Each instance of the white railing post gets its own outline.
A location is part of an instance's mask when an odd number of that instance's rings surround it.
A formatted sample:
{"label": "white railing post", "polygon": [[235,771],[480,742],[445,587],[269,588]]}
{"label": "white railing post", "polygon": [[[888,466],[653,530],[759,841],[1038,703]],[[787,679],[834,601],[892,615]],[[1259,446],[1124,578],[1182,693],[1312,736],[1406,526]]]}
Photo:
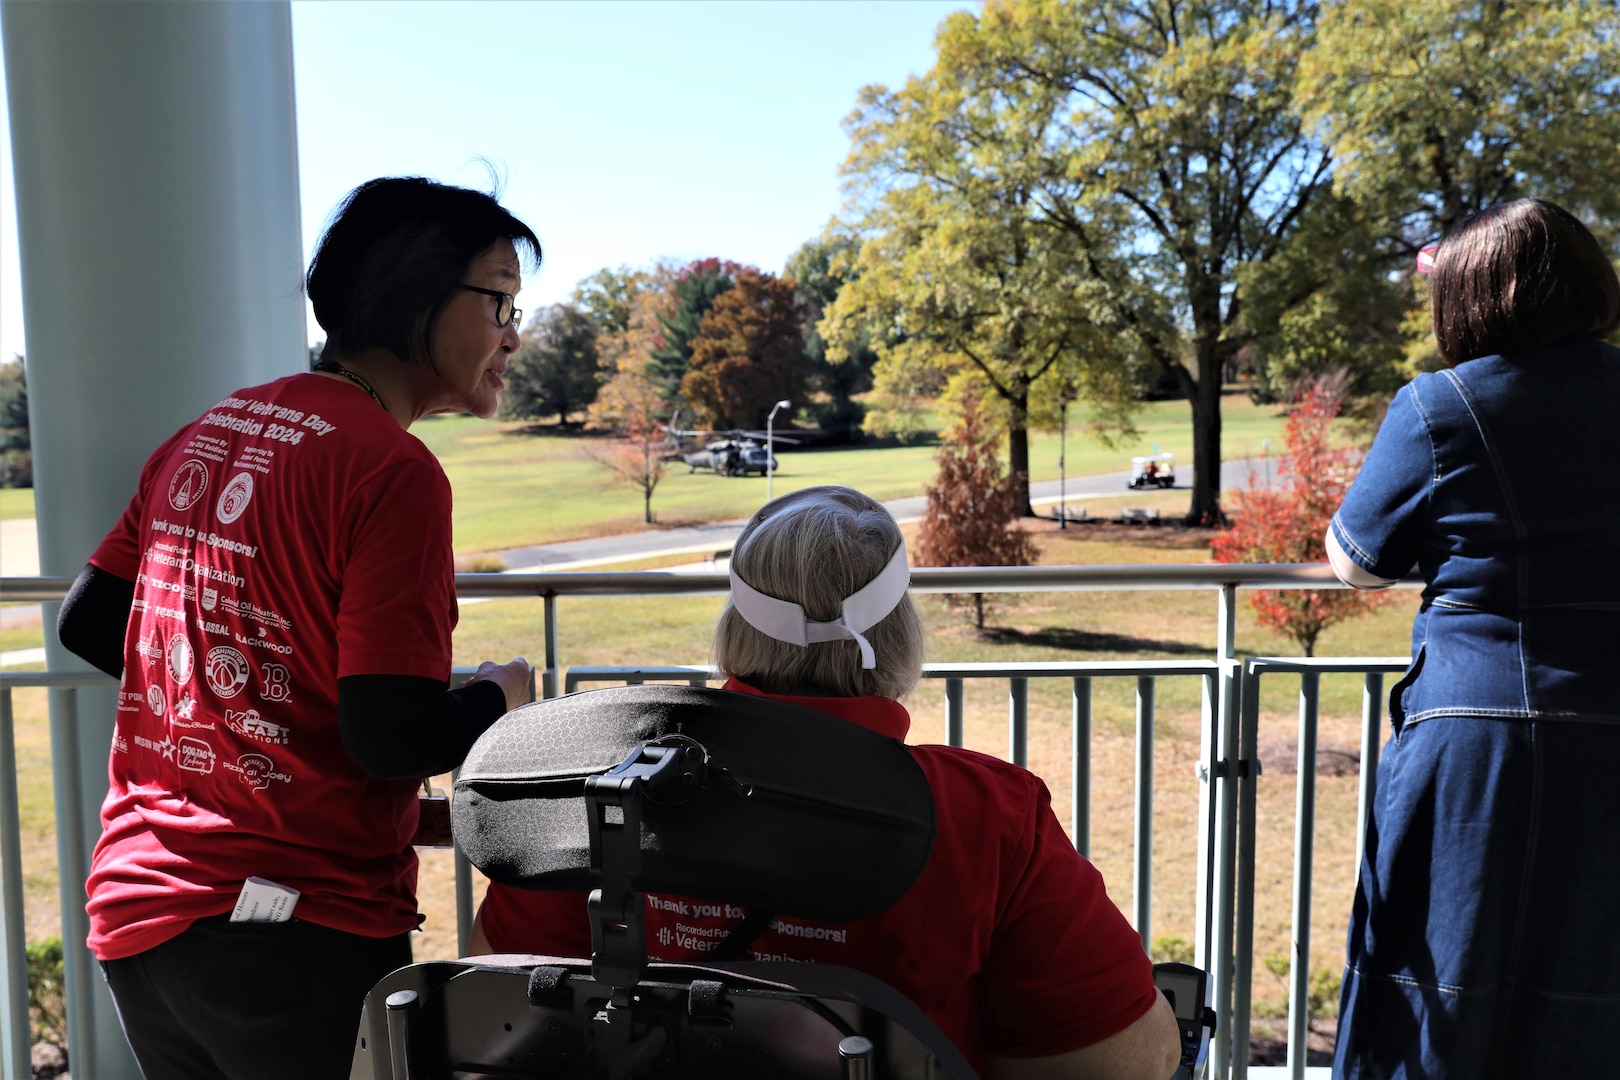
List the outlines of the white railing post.
{"label": "white railing post", "polygon": [[1287,1051],[1287,1069],[1292,1080],[1304,1080],[1309,1013],[1310,943],[1311,894],[1313,862],[1316,756],[1320,675],[1315,671],[1305,671],[1301,673],[1297,756],[1296,809],[1291,955],[1289,976],[1289,1037]]}
{"label": "white railing post", "polygon": [[1355,874],[1359,874],[1365,851],[1366,833],[1376,792],[1376,776],[1380,755],[1382,738],[1383,672],[1372,671],[1364,674],[1362,734],[1355,857]]}
{"label": "white railing post", "polygon": [[31,1075],[31,1033],[28,1000],[25,916],[23,906],[23,874],[21,866],[20,811],[13,722],[12,691],[8,686],[0,690],[0,925],[0,961],[5,967],[0,973],[0,1063],[6,1076],[27,1077]]}
{"label": "white railing post", "polygon": [[1236,585],[1226,582],[1218,592],[1217,633],[1218,692],[1215,704],[1216,753],[1209,765],[1210,782],[1206,790],[1214,818],[1209,926],[1200,930],[1200,943],[1208,938],[1208,953],[1194,960],[1210,972],[1218,1022],[1211,1052],[1211,1076],[1226,1077],[1243,1066],[1232,1058],[1233,1037],[1232,1010],[1234,987],[1235,887],[1237,796],[1239,788],[1238,715],[1240,696],[1240,666],[1235,654]]}
{"label": "white railing post", "polygon": [[1072,713],[1073,767],[1071,789],[1071,834],[1074,845],[1080,854],[1089,858],[1090,850],[1091,754],[1091,678],[1073,678],[1072,683]]}

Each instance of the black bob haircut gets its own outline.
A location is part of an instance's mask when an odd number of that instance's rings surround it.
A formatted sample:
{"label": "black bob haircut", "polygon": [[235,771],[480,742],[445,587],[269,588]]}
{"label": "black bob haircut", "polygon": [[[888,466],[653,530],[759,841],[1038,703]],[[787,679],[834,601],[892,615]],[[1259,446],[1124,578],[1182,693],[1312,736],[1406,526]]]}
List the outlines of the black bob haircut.
{"label": "black bob haircut", "polygon": [[1452,366],[1480,356],[1526,352],[1581,333],[1603,338],[1620,326],[1620,282],[1610,261],[1591,232],[1569,212],[1549,201],[1530,198],[1488,207],[1469,217],[1439,244],[1431,284],[1431,312],[1436,342],[1446,362]]}
{"label": "black bob haircut", "polygon": [[531,269],[539,267],[543,251],[535,233],[487,194],[418,177],[386,177],[368,181],[350,192],[332,215],[311,261],[304,283],[317,321],[327,334],[324,356],[339,356],[372,347],[384,348],[403,360],[432,364],[428,344],[437,322],[471,263],[504,237],[511,240]]}

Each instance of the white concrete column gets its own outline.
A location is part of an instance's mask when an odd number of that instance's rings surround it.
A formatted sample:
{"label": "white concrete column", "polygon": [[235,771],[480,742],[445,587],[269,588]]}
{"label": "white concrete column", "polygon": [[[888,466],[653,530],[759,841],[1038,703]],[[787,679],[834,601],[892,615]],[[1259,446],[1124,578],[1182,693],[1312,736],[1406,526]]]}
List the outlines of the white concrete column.
{"label": "white concrete column", "polygon": [[[72,3],[6,2],[0,5],[17,201],[41,573],[74,575],[133,495],[141,465],[158,443],[232,389],[302,370],[306,361],[290,13],[286,0],[215,3],[86,0]],[[85,931],[82,854],[96,839],[114,716],[114,693],[80,690],[75,724],[64,692],[52,693],[64,937],[68,950],[71,1066],[74,1076],[138,1077],[98,972],[80,948]],[[83,669],[47,632],[45,645],[51,670]],[[80,798],[65,798],[77,780]]]}

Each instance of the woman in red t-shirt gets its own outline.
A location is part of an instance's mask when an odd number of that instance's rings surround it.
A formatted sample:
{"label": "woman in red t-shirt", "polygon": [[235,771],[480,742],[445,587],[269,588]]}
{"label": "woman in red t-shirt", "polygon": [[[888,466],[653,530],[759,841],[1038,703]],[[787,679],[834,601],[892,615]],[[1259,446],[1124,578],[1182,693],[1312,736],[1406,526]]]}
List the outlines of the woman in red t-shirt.
{"label": "woman in red t-shirt", "polygon": [[[1100,875],[1067,841],[1039,778],[1001,760],[949,746],[910,747],[935,794],[937,837],[928,865],[905,896],[880,915],[840,925],[776,918],[751,942],[752,958],[842,964],[877,976],[917,1003],[982,1073],[995,1077],[1165,1078],[1173,1074],[1181,1053],[1173,1014],[1156,988],[1139,938],[1107,897]],[[899,702],[920,679],[925,630],[907,591],[909,572],[899,525],[877,502],[847,487],[815,487],[776,499],[749,521],[734,547],[731,565],[732,596],[716,627],[715,656],[728,690],[764,696],[827,713],[900,741],[907,733],[910,718]],[[583,956],[591,951],[584,893],[548,893],[490,885],[473,934],[473,950]],[[655,961],[697,960],[740,921],[740,915],[702,915],[681,897],[647,897],[647,948]]]}
{"label": "woman in red t-shirt", "polygon": [[101,828],[88,879],[90,934],[139,1065],[148,1078],[347,1077],[363,996],[384,973],[410,962],[409,931],[416,927],[416,782],[457,766],[482,730],[530,696],[527,663],[483,664],[466,688],[448,690],[455,605],[449,484],[435,457],[407,429],[420,417],[448,410],[493,415],[509,357],[518,347],[520,248],[538,265],[536,235],[486,194],[408,177],[363,184],[346,199],[321,240],[305,284],[328,341],[318,369],[232,392],[152,454],[124,517],[98,548],[62,606],[58,632],[65,646],[122,681]]}

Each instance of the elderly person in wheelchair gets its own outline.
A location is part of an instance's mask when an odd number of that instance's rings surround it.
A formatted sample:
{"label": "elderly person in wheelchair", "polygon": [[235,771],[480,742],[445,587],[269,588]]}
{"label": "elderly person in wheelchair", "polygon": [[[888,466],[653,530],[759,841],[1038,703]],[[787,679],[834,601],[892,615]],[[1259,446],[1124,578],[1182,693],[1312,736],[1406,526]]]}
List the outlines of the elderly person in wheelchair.
{"label": "elderly person in wheelchair", "polygon": [[[933,745],[903,747],[932,792],[934,833],[900,898],[876,914],[844,922],[780,916],[648,889],[642,916],[649,959],[699,964],[726,958],[841,965],[875,976],[915,1003],[981,1075],[993,1077],[1165,1078],[1175,1072],[1181,1049],[1175,1018],[1156,986],[1139,938],[1109,899],[1098,870],[1077,853],[1060,828],[1043,781],[1021,768],[968,750]],[[920,679],[924,627],[907,591],[909,575],[901,532],[892,517],[871,499],[849,488],[817,486],[771,502],[750,521],[735,546],[731,566],[732,595],[716,631],[715,658],[729,692],[814,711],[901,744],[911,720],[899,702]],[[592,917],[584,891],[540,891],[491,884],[472,936],[473,953],[529,953],[560,957],[593,955]],[[681,691],[738,701],[717,691]]]}

